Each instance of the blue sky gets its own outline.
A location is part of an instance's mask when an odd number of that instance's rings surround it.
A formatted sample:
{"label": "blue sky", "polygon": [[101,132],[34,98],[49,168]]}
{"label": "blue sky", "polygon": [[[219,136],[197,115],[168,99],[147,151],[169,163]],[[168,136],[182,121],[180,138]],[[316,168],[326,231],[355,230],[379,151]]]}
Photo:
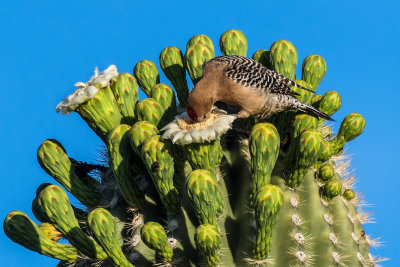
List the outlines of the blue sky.
{"label": "blue sky", "polygon": [[[400,5],[398,1],[326,1],[156,1],[38,1],[0,1],[0,80],[4,81],[0,88],[0,140],[3,140],[0,155],[0,175],[3,185],[0,189],[0,219],[4,218],[8,212],[15,209],[22,210],[32,217],[31,202],[40,183],[53,181],[36,163],[36,150],[43,140],[54,137],[62,142],[71,157],[85,161],[94,161],[101,142],[76,114],[64,115],[56,114],[54,108],[65,96],[74,90],[73,83],[80,81],[87,81],[96,66],[101,70],[112,64],[116,64],[120,72],[131,72],[138,60],[147,59],[157,62],[160,51],[167,46],[176,46],[184,51],[187,39],[196,34],[208,34],[217,48],[220,35],[225,31],[234,28],[243,30],[249,42],[248,57],[261,48],[268,49],[275,40],[284,39],[291,41],[297,47],[300,63],[308,54],[319,54],[326,59],[328,71],[319,88],[320,93],[330,90],[337,90],[343,97],[343,107],[334,117],[339,123],[346,114],[356,112],[363,114],[367,122],[365,132],[358,138],[347,145],[347,152],[353,156],[353,166],[358,179],[357,188],[364,193],[376,222],[365,226],[366,232],[374,237],[382,237],[384,245],[371,253],[391,258],[383,266],[400,266],[399,249],[400,210],[397,205],[399,173],[397,169],[400,163],[398,152],[400,147],[399,130],[400,89],[398,79],[400,56],[398,45],[400,33],[399,21]],[[0,235],[0,255],[4,266],[56,266],[56,261],[27,250],[7,239],[1,230]],[[162,82],[168,82],[162,74]]]}

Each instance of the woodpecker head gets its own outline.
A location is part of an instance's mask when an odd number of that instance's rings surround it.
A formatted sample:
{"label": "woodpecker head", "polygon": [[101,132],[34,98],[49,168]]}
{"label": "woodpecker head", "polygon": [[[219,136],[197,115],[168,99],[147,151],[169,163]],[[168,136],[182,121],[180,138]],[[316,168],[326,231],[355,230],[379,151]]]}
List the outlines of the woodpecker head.
{"label": "woodpecker head", "polygon": [[188,99],[187,112],[188,116],[195,122],[200,122],[204,121],[210,117],[212,108],[214,103],[214,98],[205,91],[200,90],[196,90],[196,88],[194,88],[191,92]]}

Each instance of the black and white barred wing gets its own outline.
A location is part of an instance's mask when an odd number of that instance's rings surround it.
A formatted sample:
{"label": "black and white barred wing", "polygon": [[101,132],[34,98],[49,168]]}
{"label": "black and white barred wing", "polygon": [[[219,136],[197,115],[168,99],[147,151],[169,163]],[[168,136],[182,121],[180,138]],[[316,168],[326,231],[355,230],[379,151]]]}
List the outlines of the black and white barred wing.
{"label": "black and white barred wing", "polygon": [[224,69],[226,77],[244,86],[257,90],[261,90],[267,93],[274,93],[288,95],[299,95],[291,89],[290,86],[295,86],[303,88],[284,76],[278,73],[268,69],[261,64],[251,59],[239,56],[222,56],[211,59],[225,64],[228,66]]}

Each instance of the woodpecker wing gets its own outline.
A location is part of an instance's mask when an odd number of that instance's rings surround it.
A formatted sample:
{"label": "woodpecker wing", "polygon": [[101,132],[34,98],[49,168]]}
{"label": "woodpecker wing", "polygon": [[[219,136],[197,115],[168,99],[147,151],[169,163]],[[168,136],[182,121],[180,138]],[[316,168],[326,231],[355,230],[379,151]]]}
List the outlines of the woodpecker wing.
{"label": "woodpecker wing", "polygon": [[310,91],[312,91],[299,85],[282,75],[265,67],[261,64],[251,59],[240,56],[222,56],[211,59],[217,61],[226,64],[224,71],[227,78],[244,86],[257,90],[261,90],[267,93],[274,93],[288,95],[299,95],[291,89],[290,86],[295,86]]}

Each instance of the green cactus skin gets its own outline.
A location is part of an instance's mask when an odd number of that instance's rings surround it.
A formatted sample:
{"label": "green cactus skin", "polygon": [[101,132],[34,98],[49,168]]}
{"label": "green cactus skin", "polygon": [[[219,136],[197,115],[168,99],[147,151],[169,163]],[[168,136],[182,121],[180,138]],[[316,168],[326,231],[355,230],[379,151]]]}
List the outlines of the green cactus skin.
{"label": "green cactus skin", "polygon": [[153,135],[144,142],[141,149],[141,156],[144,162],[161,199],[161,200],[167,211],[173,213],[178,211],[180,207],[180,199],[178,191],[173,185],[174,167],[174,160],[169,151],[171,151],[168,143],[161,141],[159,135]]}
{"label": "green cactus skin", "polygon": [[87,222],[91,232],[98,243],[102,246],[104,250],[107,254],[112,260],[116,266],[127,267],[134,267],[128,260],[123,253],[119,244],[118,238],[116,232],[116,228],[113,217],[110,212],[105,209],[101,208],[97,208],[90,212],[88,218],[88,222]]}
{"label": "green cactus skin", "polygon": [[221,35],[219,42],[220,49],[223,55],[234,55],[246,57],[247,53],[248,43],[247,45],[247,40],[244,34],[244,33],[239,30],[232,29],[225,32]]}
{"label": "green cactus skin", "polygon": [[171,87],[166,84],[160,83],[153,87],[151,91],[151,98],[155,99],[161,106],[163,109],[163,119],[169,121],[175,120],[174,119],[177,114],[176,101],[176,100],[174,92],[171,88]]}
{"label": "green cactus skin", "polygon": [[265,67],[269,69],[272,69],[272,67],[270,63],[270,51],[263,49],[259,49],[253,54],[252,59],[260,63]]}
{"label": "green cactus skin", "polygon": [[134,108],[138,100],[138,85],[136,80],[131,74],[127,73],[122,73],[111,83],[111,89],[113,93],[117,104],[121,113],[122,117],[121,123],[132,125],[135,121],[135,112]]}
{"label": "green cactus skin", "polygon": [[292,43],[288,41],[284,40],[280,40],[273,43],[270,48],[270,59],[271,65],[273,70],[279,73],[292,80],[295,80],[295,72],[297,64],[298,58],[298,54],[296,49]]}
{"label": "green cactus skin", "polygon": [[314,90],[315,91],[324,77],[326,73],[327,69],[326,64],[324,58],[318,55],[308,55],[304,60],[302,66],[302,79],[306,82],[311,85],[313,91]]}
{"label": "green cactus skin", "polygon": [[70,245],[66,244],[60,244],[52,240],[24,213],[20,211],[11,211],[6,217],[3,224],[3,229],[6,235],[12,240],[28,249],[39,253],[46,256],[69,262],[75,262],[78,258],[78,253],[76,249]]}
{"label": "green cactus skin", "polygon": [[92,259],[99,260],[103,260],[108,257],[101,247],[92,239],[85,235],[79,226],[78,222],[75,217],[67,195],[61,188],[55,185],[49,185],[41,191],[38,197],[38,202],[43,211],[55,227],[67,238],[69,242],[81,252]]}
{"label": "green cactus skin", "polygon": [[46,236],[51,240],[55,242],[59,242],[60,239],[64,237],[63,236],[52,224],[48,223],[42,223],[37,226],[42,230],[42,231],[45,236]]}
{"label": "green cactus skin", "polygon": [[340,181],[336,179],[332,179],[325,183],[325,184],[322,189],[322,198],[326,201],[331,201],[332,199],[333,198],[341,194],[342,190],[342,185]]}
{"label": "green cactus skin", "polygon": [[216,177],[210,172],[206,170],[194,170],[188,177],[186,184],[187,195],[191,201],[196,217],[200,224],[209,224],[216,225],[216,218],[221,215],[223,209],[223,205],[221,192],[218,186]]}
{"label": "green cactus skin", "polygon": [[150,97],[150,93],[152,88],[157,84],[160,83],[160,79],[158,70],[154,62],[153,62],[149,60],[142,60],[137,63],[134,68],[133,72],[136,79],[140,87],[145,94]]}
{"label": "green cactus skin", "polygon": [[182,108],[185,108],[187,104],[187,100],[189,95],[189,91],[186,78],[186,73],[185,68],[183,62],[183,54],[178,48],[174,47],[167,47],[163,49],[159,57],[160,65],[166,77],[170,80],[172,84],[175,89],[179,103]]}
{"label": "green cactus skin", "polygon": [[252,253],[253,258],[257,260],[263,260],[267,259],[271,249],[272,229],[278,218],[279,212],[283,204],[284,200],[284,196],[282,190],[278,186],[274,185],[266,185],[257,191],[256,197],[254,205],[255,207],[255,219],[257,227],[256,239]]}
{"label": "green cactus skin", "polygon": [[164,263],[171,262],[173,258],[173,251],[169,245],[166,233],[164,229],[159,223],[155,222],[148,222],[141,228],[141,237],[144,243],[150,248],[156,251],[156,261]]}
{"label": "green cactus skin", "polygon": [[191,38],[187,43],[186,48],[187,51],[191,45],[192,46],[196,44],[206,45],[210,50],[214,58],[215,51],[213,43],[211,39],[207,36],[203,34],[199,35],[196,35]]}
{"label": "green cactus skin", "polygon": [[202,68],[203,64],[214,57],[214,53],[213,50],[211,50],[209,46],[204,45],[200,43],[196,43],[188,47],[185,54],[184,58],[186,67],[189,75],[194,85],[202,78]]}
{"label": "green cactus skin", "polygon": [[37,159],[41,167],[45,171],[64,187],[66,189],[74,195],[81,203],[90,207],[94,207],[99,204],[100,196],[96,190],[99,185],[95,179],[91,179],[89,184],[84,183],[75,173],[70,161],[63,146],[56,140],[52,139],[48,139],[43,142],[38,149],[37,154]]}
{"label": "green cactus skin", "polygon": [[93,98],[78,106],[75,110],[94,132],[104,141],[106,140],[107,133],[115,126],[121,123],[122,119],[123,119],[116,100],[110,87],[109,86],[99,90],[97,94]]}
{"label": "green cactus skin", "polygon": [[343,196],[346,200],[351,201],[353,198],[354,200],[355,194],[355,192],[351,189],[346,189],[345,191],[344,189]]}
{"label": "green cactus skin", "polygon": [[[321,99],[319,105],[319,110],[329,115],[330,116],[332,115],[340,109],[342,102],[341,96],[335,91],[329,91],[325,93],[324,94]],[[321,124],[324,120],[325,119],[320,118],[320,122]]]}
{"label": "green cactus skin", "polygon": [[167,118],[165,118],[164,114],[164,110],[163,108],[155,99],[151,98],[146,98],[138,102],[135,109],[138,120],[143,121],[148,121],[152,123],[158,127],[160,129],[165,126],[168,122]]}
{"label": "green cactus skin", "polygon": [[[279,154],[275,164],[264,166],[270,156],[265,156],[265,147],[274,147],[274,143],[254,135],[251,131],[256,121],[252,118],[244,122],[236,121],[230,131],[215,142],[198,145],[198,151],[207,153],[189,164],[189,151],[184,146],[160,141],[157,126],[143,120],[151,117],[154,108],[150,107],[140,119],[135,111],[135,124],[130,128],[126,125],[119,126],[122,133],[126,134],[129,141],[115,138],[116,143],[125,143],[119,150],[120,156],[131,148],[133,176],[140,181],[140,190],[146,201],[140,208],[133,208],[119,197],[123,195],[117,183],[109,153],[107,157],[111,167],[100,170],[99,182],[89,176],[78,177],[78,162],[68,157],[65,151],[57,141],[51,140],[40,150],[39,162],[46,171],[57,179],[93,212],[89,222],[87,213],[70,205],[65,193],[57,185],[41,184],[31,205],[34,216],[44,224],[37,226],[22,212],[14,211],[5,219],[4,230],[10,239],[32,250],[61,260],[58,266],[66,267],[69,263],[87,267],[95,264],[150,267],[156,264],[162,266],[192,267],[205,265],[225,267],[230,266],[327,266],[373,266],[377,261],[369,256],[369,246],[374,243],[365,234],[362,223],[367,223],[369,219],[360,211],[358,194],[351,189],[344,166],[349,164],[342,160],[343,145],[360,134],[365,126],[365,120],[355,112],[345,118],[337,136],[332,139],[332,129],[311,116],[293,111],[283,112],[265,121],[274,124],[279,134]],[[99,105],[94,108],[96,118],[88,122],[107,144],[107,133],[122,122],[124,115],[120,97],[109,87],[99,91],[101,100],[89,101],[82,105]],[[319,108],[328,105],[337,106],[337,100],[323,95],[309,93],[293,87],[300,95],[296,97]],[[279,192],[279,214],[267,214],[273,197],[268,197],[268,189],[275,186]],[[313,88],[310,78],[320,76],[317,64],[313,68],[309,68],[298,83],[306,88]],[[158,222],[159,235],[155,239],[149,240],[150,235],[139,237],[145,223]],[[198,46],[203,47],[213,56],[206,38],[200,36],[193,39],[188,47]],[[249,207],[249,197],[252,193],[252,184],[256,175],[263,181],[253,202]],[[59,237],[58,232],[55,237],[45,230],[48,222],[71,243],[63,244],[55,242]],[[164,92],[149,101],[161,107],[159,114],[165,117]],[[290,65],[292,59],[283,48],[274,55],[280,63],[279,53],[284,56],[283,62]],[[200,240],[210,240],[204,243],[210,250],[210,254],[204,253]],[[209,224],[201,239],[197,233],[205,224]],[[105,114],[107,123],[99,120],[100,116],[96,108]],[[261,155],[261,169],[255,168],[255,160]],[[155,241],[163,249],[158,249],[146,241]],[[109,119],[115,110],[119,119]],[[113,89],[117,80],[116,76],[110,83]],[[201,65],[194,56],[194,63]],[[99,227],[91,226],[95,221]],[[91,232],[94,239],[87,235]],[[267,170],[264,177],[261,172]],[[180,57],[175,50],[175,56]]]}
{"label": "green cactus skin", "polygon": [[128,134],[131,128],[130,126],[122,124],[117,126],[112,130],[110,131],[107,144],[111,161],[111,165],[113,170],[114,176],[120,192],[123,198],[131,208],[139,208],[145,203],[144,195],[140,191],[137,180],[135,182],[135,174],[132,168],[132,163],[135,155],[130,146]]}
{"label": "green cactus skin", "polygon": [[276,129],[272,124],[268,123],[257,123],[253,128],[250,135],[249,140],[249,148],[251,157],[252,181],[252,189],[250,197],[250,206],[253,207],[255,199],[257,195],[258,190],[264,186],[270,183],[271,175],[273,169],[275,165],[276,161],[278,157],[280,145],[280,138],[278,133]]}
{"label": "green cactus skin", "polygon": [[203,143],[194,143],[183,146],[186,148],[188,160],[193,170],[194,169],[204,169],[216,174],[216,166],[221,163],[222,155],[222,148],[219,140]]}
{"label": "green cactus skin", "polygon": [[337,135],[332,141],[334,152],[334,154],[339,153],[343,148],[344,144],[352,140],[358,136],[362,133],[365,127],[366,122],[362,115],[358,113],[351,113],[346,116],[342,122],[339,131]]}
{"label": "green cactus skin", "polygon": [[325,182],[330,180],[330,179],[334,177],[335,173],[334,167],[329,163],[325,163],[319,168],[318,177],[320,180]]}
{"label": "green cactus skin", "polygon": [[211,224],[203,224],[196,228],[195,238],[196,246],[201,253],[204,259],[205,263],[207,267],[215,267],[219,266],[220,258],[218,254],[220,249],[221,241],[220,233],[218,229],[215,225]]}
{"label": "green cactus skin", "polygon": [[314,164],[319,157],[322,151],[323,136],[318,130],[314,129],[310,129],[302,132],[294,141],[294,143],[290,146],[296,149],[291,149],[287,156],[286,156],[284,164],[288,173],[286,180],[288,185],[293,188],[298,187],[301,183],[307,170]]}

